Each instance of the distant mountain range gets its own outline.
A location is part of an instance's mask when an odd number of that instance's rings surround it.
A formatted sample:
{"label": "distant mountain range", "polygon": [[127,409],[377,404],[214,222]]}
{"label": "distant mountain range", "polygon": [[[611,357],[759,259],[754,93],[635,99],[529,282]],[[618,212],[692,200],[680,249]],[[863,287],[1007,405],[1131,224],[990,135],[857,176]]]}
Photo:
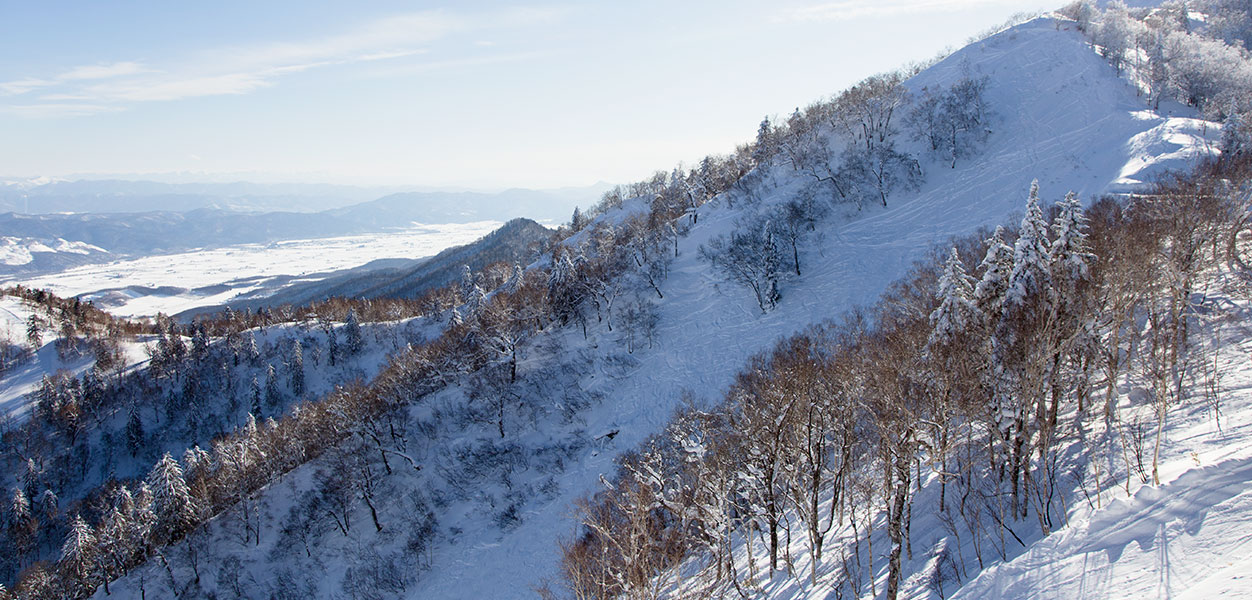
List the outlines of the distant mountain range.
{"label": "distant mountain range", "polygon": [[0,211],[29,214],[80,213],[127,213],[161,211],[183,212],[206,208],[237,212],[315,212],[349,208],[355,205],[395,195],[432,203],[451,202],[458,198],[475,197],[484,200],[493,198],[502,202],[527,202],[527,196],[539,196],[585,203],[598,197],[610,184],[600,183],[591,186],[540,190],[512,189],[499,192],[473,192],[409,186],[361,186],[326,184],[229,182],[176,183],[118,179],[86,179],[72,180],[38,177],[25,179],[0,179]]}
{"label": "distant mountain range", "polygon": [[[414,223],[433,224],[507,220],[524,216],[543,222],[567,221],[575,205],[593,205],[607,185],[542,191],[518,189],[492,193],[427,191],[395,193],[363,202],[315,211],[255,211],[257,207],[274,205],[291,206],[291,196],[249,196],[244,210],[222,208],[218,206],[243,197],[228,194],[247,190],[297,193],[302,187],[249,184],[164,184],[151,182],[83,181],[42,183],[34,186],[10,182],[0,188],[0,208],[38,201],[40,214],[24,214],[18,210],[0,214],[0,230],[11,247],[19,249],[0,262],[0,277],[44,273],[88,263],[130,257],[240,244],[338,236],[405,228]],[[339,191],[360,194],[360,188],[307,186],[308,196],[298,196],[314,206],[332,203],[327,197],[315,193]],[[93,251],[68,254],[54,250],[67,244],[89,244]],[[142,208],[163,205],[163,210],[117,211],[126,207]],[[71,213],[55,214],[54,209],[66,209]]]}

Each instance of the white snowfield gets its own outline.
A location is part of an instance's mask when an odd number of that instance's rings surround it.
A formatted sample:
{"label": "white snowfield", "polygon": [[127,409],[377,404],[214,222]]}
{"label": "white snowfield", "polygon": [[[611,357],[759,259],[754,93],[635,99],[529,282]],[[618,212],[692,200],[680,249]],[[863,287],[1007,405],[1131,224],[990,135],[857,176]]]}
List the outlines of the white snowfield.
{"label": "white snowfield", "polygon": [[1071,526],[1033,544],[1023,556],[984,572],[954,595],[954,599],[1176,598],[1181,599],[1252,598],[1252,479],[1252,456],[1194,468],[1160,487],[1143,486],[1129,500],[1118,500],[1094,514],[1088,521]]}
{"label": "white snowfield", "polygon": [[[73,268],[59,273],[10,281],[0,280],[0,286],[18,283],[52,292],[63,297],[80,296],[97,301],[101,308],[122,317],[152,316],[159,312],[174,314],[197,307],[225,304],[243,294],[258,290],[276,291],[282,284],[321,279],[333,271],[355,267],[376,259],[391,258],[416,259],[431,256],[446,248],[472,242],[499,227],[501,222],[483,221],[461,224],[414,225],[403,231],[307,240],[288,240],[266,244],[246,244],[167,255],[152,256]],[[5,246],[0,243],[0,261],[5,259]]]}
{"label": "white snowfield", "polygon": [[[1023,206],[1031,181],[1038,178],[1044,199],[1055,202],[1071,190],[1088,199],[1147,181],[1163,169],[1188,169],[1220,135],[1216,127],[1198,120],[1184,107],[1171,105],[1154,114],[1066,22],[1041,17],[963,49],[909,81],[910,89],[948,85],[967,74],[989,76],[988,103],[996,115],[986,147],[952,169],[943,159],[931,160],[911,141],[901,146],[921,156],[927,179],[919,190],[896,192],[886,208],[871,206],[849,218],[834,215],[822,223],[802,254],[803,276],[784,281],[779,307],[763,315],[750,291],[719,278],[698,256],[699,245],[734,228],[735,219],[789,199],[809,182],[784,163],[765,176],[757,204],[720,200],[700,209],[699,222],[681,242],[668,279],[660,285],[666,298],[657,301],[661,322],[652,348],[644,344],[627,358],[619,334],[593,322],[588,342],[576,327],[544,334],[530,346],[520,371],[535,369],[556,358],[592,357],[592,370],[578,377],[577,388],[604,398],[578,416],[575,422],[510,423],[510,440],[532,449],[579,429],[590,444],[552,476],[556,484],[550,493],[527,498],[520,508],[520,522],[504,531],[493,521],[488,501],[454,502],[439,514],[439,539],[430,555],[431,563],[404,592],[408,598],[469,599],[534,597],[533,586],[557,575],[559,540],[573,533],[573,502],[599,488],[601,476],[612,474],[615,455],[635,447],[665,424],[687,389],[706,402],[717,402],[749,358],[809,324],[839,317],[854,306],[868,304],[938,242],[1004,222]],[[318,465],[305,465],[264,491],[262,501],[270,506],[265,542],[253,550],[227,539],[225,521],[206,527],[221,555],[239,556],[258,590],[277,576],[265,558],[294,490],[306,486]],[[296,567],[321,598],[335,595],[350,560],[365,553],[398,548],[403,540],[375,534],[363,511],[350,538],[330,533],[309,563],[320,567]],[[466,401],[464,388],[454,387],[422,400],[415,412]],[[404,518],[408,488],[385,499],[380,516],[388,524]],[[770,590],[777,597],[824,597],[825,591],[782,584]],[[138,577],[135,572],[113,585],[114,597],[138,597]],[[499,496],[500,482],[462,481],[483,499]],[[415,446],[457,447],[464,439],[413,440]],[[144,566],[151,582],[162,576],[158,566]],[[149,585],[146,598],[165,598]],[[530,470],[515,479],[545,477]],[[927,589],[914,585],[911,593],[922,598]],[[433,468],[407,481],[421,481]],[[981,597],[971,586],[968,598]]]}
{"label": "white snowfield", "polygon": [[33,261],[36,253],[64,253],[86,255],[94,253],[108,253],[105,249],[83,242],[76,241],[72,242],[59,238],[47,242],[30,238],[23,238],[4,236],[0,238],[0,264],[14,266],[27,264]]}

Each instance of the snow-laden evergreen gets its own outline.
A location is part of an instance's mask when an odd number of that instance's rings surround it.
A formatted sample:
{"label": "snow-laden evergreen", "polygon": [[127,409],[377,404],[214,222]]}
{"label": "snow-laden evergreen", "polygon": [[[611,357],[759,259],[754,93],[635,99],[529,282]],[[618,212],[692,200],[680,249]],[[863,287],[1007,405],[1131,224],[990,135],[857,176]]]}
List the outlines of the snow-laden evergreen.
{"label": "snow-laden evergreen", "polygon": [[973,302],[974,280],[965,270],[957,250],[953,247],[946,262],[936,290],[936,297],[940,302],[939,307],[932,312],[929,318],[932,330],[927,346],[938,346],[950,344],[955,336],[971,328],[980,326],[983,316]]}

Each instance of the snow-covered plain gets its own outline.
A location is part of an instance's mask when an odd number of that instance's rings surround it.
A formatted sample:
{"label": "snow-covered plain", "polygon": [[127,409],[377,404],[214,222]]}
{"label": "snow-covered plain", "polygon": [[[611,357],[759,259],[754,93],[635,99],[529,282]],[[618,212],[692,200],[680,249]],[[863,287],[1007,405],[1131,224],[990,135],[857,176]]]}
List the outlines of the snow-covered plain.
{"label": "snow-covered plain", "polygon": [[[698,256],[699,245],[734,228],[735,220],[794,196],[806,181],[783,164],[764,175],[755,204],[722,200],[702,209],[698,225],[682,240],[659,304],[660,322],[654,345],[627,355],[617,333],[594,325],[589,340],[572,328],[548,333],[531,345],[520,372],[538,374],[555,361],[586,361],[533,402],[556,407],[541,421],[510,420],[508,439],[531,457],[557,443],[572,442],[571,456],[556,472],[542,466],[539,457],[505,479],[468,479],[442,459],[441,449],[469,448],[494,436],[494,423],[471,425],[459,433],[438,428],[413,451],[437,468],[397,475],[379,513],[386,524],[405,522],[415,491],[436,492],[450,481],[467,490],[440,505],[437,541],[428,563],[402,593],[411,598],[510,598],[534,596],[531,587],[556,574],[558,540],[572,532],[571,509],[576,498],[595,491],[619,453],[632,448],[663,426],[687,389],[704,402],[716,401],[748,358],[811,323],[838,317],[853,306],[868,304],[937,242],[1007,221],[1022,205],[1031,181],[1039,178],[1044,197],[1055,201],[1071,190],[1088,199],[1147,181],[1163,169],[1188,169],[1219,134],[1180,105],[1165,106],[1160,113],[1146,112],[1141,98],[1063,21],[1044,18],[1020,25],[962,50],[908,82],[910,89],[950,84],[966,73],[989,76],[988,101],[997,115],[987,147],[952,170],[941,160],[923,160],[928,178],[918,191],[895,193],[887,208],[868,207],[861,214],[831,217],[804,252],[805,276],[784,282],[780,306],[763,315],[749,292],[716,276]],[[362,556],[402,549],[404,539],[361,525],[348,536],[328,534],[307,561],[302,551],[288,560],[310,596],[325,597],[337,593],[344,575]],[[228,519],[219,519],[197,534],[214,538],[216,551],[238,558],[253,589],[263,589],[279,576],[271,562],[279,522],[299,490],[307,489],[316,469],[334,467],[324,460],[296,470],[261,495],[270,508],[265,544],[252,550],[227,541]],[[415,420],[455,414],[454,407],[469,403],[466,388],[454,386],[425,399],[412,409]],[[570,387],[598,401],[569,420],[556,417]],[[114,585],[114,595],[138,597],[139,576],[134,573]],[[503,527],[496,516],[511,497],[520,519]],[[783,597],[822,597],[818,591],[787,587],[771,590]],[[151,564],[143,570],[152,582],[164,576]],[[147,597],[164,597],[148,586]]]}
{"label": "snow-covered plain", "polygon": [[247,293],[259,291],[271,293],[290,283],[318,280],[335,271],[356,267],[378,259],[416,259],[431,256],[446,248],[471,242],[500,226],[495,220],[461,224],[420,225],[401,231],[332,238],[281,241],[268,244],[247,244],[168,255],[153,256],[78,267],[54,274],[0,282],[0,287],[17,283],[50,291],[62,297],[81,296],[116,315],[127,317],[150,316],[160,312],[173,315],[196,307],[220,305]]}

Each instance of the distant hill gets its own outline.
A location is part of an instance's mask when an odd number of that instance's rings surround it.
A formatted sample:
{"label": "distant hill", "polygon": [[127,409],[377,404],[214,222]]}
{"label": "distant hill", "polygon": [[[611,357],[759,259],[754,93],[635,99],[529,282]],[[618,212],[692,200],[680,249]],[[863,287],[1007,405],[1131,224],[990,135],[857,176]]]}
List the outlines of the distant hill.
{"label": "distant hill", "polygon": [[290,304],[299,305],[332,297],[377,298],[414,298],[427,291],[457,280],[466,264],[475,272],[489,264],[502,261],[528,264],[538,252],[538,248],[553,232],[531,219],[519,218],[510,221],[491,233],[470,244],[449,248],[432,257],[405,266],[376,269],[357,269],[319,281],[291,286],[273,295],[231,303],[231,307],[237,309]]}

